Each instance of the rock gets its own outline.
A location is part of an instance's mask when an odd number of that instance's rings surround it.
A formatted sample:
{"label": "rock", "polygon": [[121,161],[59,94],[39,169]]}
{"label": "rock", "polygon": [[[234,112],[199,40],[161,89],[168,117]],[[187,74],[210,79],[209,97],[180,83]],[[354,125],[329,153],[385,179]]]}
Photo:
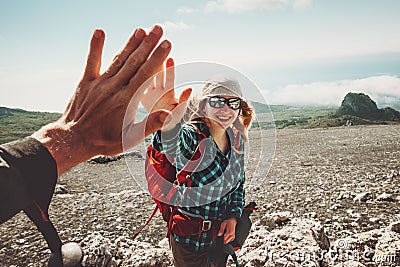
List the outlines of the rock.
{"label": "rock", "polygon": [[99,155],[94,157],[87,162],[91,163],[103,164],[119,160],[124,157],[123,154],[118,154],[120,155],[111,156]]}
{"label": "rock", "polygon": [[282,224],[290,220],[291,216],[292,218],[292,213],[287,211],[288,212],[282,212],[272,213],[268,216],[277,224]]}
{"label": "rock", "polygon": [[357,261],[350,260],[342,263],[340,263],[338,264],[333,267],[365,267],[365,265]]}
{"label": "rock", "polygon": [[378,109],[376,102],[371,99],[368,95],[361,93],[353,93],[349,92],[345,97],[335,115],[350,115],[369,120],[397,121],[400,121],[400,112],[396,110],[389,107],[381,109]]}
{"label": "rock", "polygon": [[143,158],[142,154],[138,151],[128,151],[130,152],[125,152],[124,155],[125,157],[129,156],[130,157],[135,157],[140,159],[144,159]]}
{"label": "rock", "polygon": [[387,174],[387,178],[391,179],[389,178],[395,178],[400,175],[398,170],[392,170]]}
{"label": "rock", "polygon": [[339,209],[343,208],[343,205],[339,204],[335,203],[337,204],[333,204],[330,208],[331,210],[335,211]]}
{"label": "rock", "polygon": [[317,220],[295,218],[281,228],[270,231],[264,226],[256,225],[254,230],[250,234],[243,247],[237,253],[239,261],[242,266],[320,266],[320,257],[325,249],[329,247],[329,242],[322,226]]}
{"label": "rock", "polygon": [[[368,266],[398,266],[400,263],[400,235],[396,232],[400,226],[400,222],[396,222],[385,228],[375,229],[370,231],[352,235],[345,238],[336,240],[333,244],[332,250],[336,255],[338,259],[346,261],[347,260],[354,260]],[[347,266],[346,264],[341,266]]]}
{"label": "rock", "polygon": [[71,242],[64,244],[62,247],[62,257],[64,265],[64,267],[72,267],[78,264],[83,258],[83,252],[81,248],[78,243],[72,242]]}
{"label": "rock", "polygon": [[370,197],[370,193],[368,192],[363,192],[358,194],[354,197],[353,202],[366,202]]}
{"label": "rock", "polygon": [[54,194],[58,195],[63,194],[68,194],[68,191],[66,186],[64,185],[57,184],[55,187]]}
{"label": "rock", "polygon": [[371,217],[373,218],[369,218],[369,221],[373,223],[375,223],[379,222],[380,219],[375,217]]}
{"label": "rock", "polygon": [[148,243],[130,240],[131,237],[121,236],[112,243],[108,238],[104,238],[100,233],[94,233],[84,239],[81,243],[83,249],[85,253],[85,256],[82,262],[82,266],[95,267],[133,266],[172,266],[172,254],[169,249],[169,247],[156,247]]}
{"label": "rock", "polygon": [[400,234],[400,221],[392,223],[389,225],[390,230],[399,234]]}
{"label": "rock", "polygon": [[159,247],[169,249],[169,242],[168,238],[163,238],[162,240],[158,242],[158,245]]}
{"label": "rock", "polygon": [[376,201],[380,201],[395,202],[396,200],[397,199],[393,198],[391,194],[384,193],[380,194],[378,197],[377,195]]}
{"label": "rock", "polygon": [[137,249],[125,260],[121,266],[157,266],[164,267],[173,266],[172,259],[172,253],[168,250],[161,248],[153,248],[147,249]]}
{"label": "rock", "polygon": [[81,246],[83,250],[85,255],[82,261],[82,266],[95,267],[104,267],[117,266],[112,254],[116,254],[113,248],[110,240],[97,233],[94,233],[87,237],[81,242]]}
{"label": "rock", "polygon": [[391,229],[389,227],[381,234],[383,235],[379,238],[375,248],[374,254],[372,259],[374,263],[380,264],[386,266],[393,264],[393,266],[400,266],[400,236],[397,232],[391,231],[387,231]]}
{"label": "rock", "polygon": [[103,164],[119,160],[126,157],[134,157],[139,159],[143,159],[143,157],[140,153],[139,151],[131,151],[112,156],[99,155],[94,157],[87,162],[92,163],[94,163]]}
{"label": "rock", "polygon": [[362,93],[348,93],[343,100],[340,107],[337,112],[338,115],[353,115],[361,118],[370,119],[376,119],[381,116],[379,110],[376,103],[372,100],[369,96]]}

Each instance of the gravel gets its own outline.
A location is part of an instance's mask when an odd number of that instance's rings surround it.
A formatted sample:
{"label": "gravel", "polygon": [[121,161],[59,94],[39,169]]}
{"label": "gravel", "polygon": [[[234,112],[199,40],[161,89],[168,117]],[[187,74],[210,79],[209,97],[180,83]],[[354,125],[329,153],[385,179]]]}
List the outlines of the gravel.
{"label": "gravel", "polygon": [[[258,209],[252,216],[253,220],[264,226],[271,225],[272,218],[278,214],[293,218],[309,219],[321,222],[330,240],[335,240],[359,233],[389,226],[392,222],[400,220],[400,125],[382,125],[378,126],[356,126],[321,129],[282,129],[277,131],[276,152],[268,175],[262,177],[263,183],[254,188],[248,189],[246,193],[247,201],[257,201]],[[88,236],[99,235],[113,242],[122,236],[132,236],[151,214],[155,206],[149,195],[137,185],[135,179],[144,179],[144,150],[129,154],[127,158],[100,164],[92,162],[82,163],[61,176],[58,182],[60,186],[53,198],[50,208],[51,217],[63,241],[83,242]],[[45,266],[50,253],[43,238],[23,213],[19,214],[0,226],[0,266]],[[158,213],[143,232],[138,237],[136,241],[156,245],[165,237],[166,227],[161,217]],[[271,160],[251,156],[247,168],[247,178],[254,182],[259,170],[266,168]],[[258,155],[259,143],[259,135],[252,134],[250,151]],[[130,166],[129,170],[126,161]]]}

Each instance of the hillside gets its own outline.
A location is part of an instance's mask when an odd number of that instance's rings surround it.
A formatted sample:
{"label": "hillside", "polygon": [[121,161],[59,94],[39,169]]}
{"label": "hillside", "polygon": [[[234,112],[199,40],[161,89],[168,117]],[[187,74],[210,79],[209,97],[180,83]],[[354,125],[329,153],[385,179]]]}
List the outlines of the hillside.
{"label": "hillside", "polygon": [[[256,119],[253,123],[253,128],[260,127],[264,129],[270,127],[272,120],[277,128],[296,127],[300,126],[303,127],[308,125],[310,121],[316,120],[322,118],[329,116],[335,113],[338,108],[337,106],[300,106],[278,105],[272,105],[268,106],[264,104],[256,102],[251,102],[256,112]],[[271,111],[274,117],[271,119]]]}
{"label": "hillside", "polygon": [[[253,105],[256,111],[256,120],[253,124],[253,128],[260,126],[263,128],[269,127],[273,127],[272,121],[279,127],[283,128],[291,125],[295,125],[308,120],[325,116],[336,111],[336,107],[307,106],[299,107],[280,105],[271,105],[269,106],[261,103],[253,102]],[[0,107],[0,143],[8,142],[28,136],[47,123],[57,120],[61,115],[60,113],[38,112],[15,109],[4,107]],[[148,114],[143,108],[139,108],[136,115],[137,120],[141,120]],[[273,114],[273,118],[271,114],[271,110]]]}
{"label": "hillside", "polygon": [[[387,124],[393,122],[400,122],[400,112],[390,107],[379,109],[374,101],[364,94],[354,94],[350,93],[349,97],[344,99],[341,107],[331,106],[299,106],[277,105],[268,105],[253,101],[252,104],[256,112],[256,118],[252,126],[253,130],[259,127],[263,129],[277,127],[275,128],[297,127],[310,128],[331,127],[347,125]],[[38,112],[15,109],[4,107],[0,107],[0,143],[8,142],[28,136],[47,123],[57,120],[61,115],[60,113]],[[143,108],[139,108],[136,115],[136,120],[141,120],[148,114]],[[394,104],[393,107],[400,106]]]}
{"label": "hillside", "polygon": [[[271,126],[271,121],[274,121],[276,128],[296,127],[309,128],[316,128],[335,127],[347,125],[363,125],[386,124],[394,124],[400,122],[400,112],[394,109],[399,107],[399,104],[392,104],[395,108],[390,107],[386,107],[379,109],[377,103],[368,96],[362,93],[348,93],[343,100],[340,107],[318,106],[298,106],[272,105],[269,107],[263,104],[255,102],[253,105],[256,111],[257,119],[253,124],[253,128],[259,127],[263,128],[267,128]],[[273,120],[270,114],[271,110],[273,114]]]}
{"label": "hillside", "polygon": [[57,120],[61,115],[60,113],[39,112],[35,112],[18,109],[13,109],[4,107],[0,107],[0,143],[4,143],[19,139],[31,135],[35,131],[39,129],[44,125],[50,122]]}

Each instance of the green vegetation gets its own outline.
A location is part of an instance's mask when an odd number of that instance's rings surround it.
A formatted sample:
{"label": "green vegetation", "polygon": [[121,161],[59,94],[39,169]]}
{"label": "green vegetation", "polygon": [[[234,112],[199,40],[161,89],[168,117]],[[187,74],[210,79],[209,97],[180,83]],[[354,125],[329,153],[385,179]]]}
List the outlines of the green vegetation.
{"label": "green vegetation", "polygon": [[[322,106],[304,106],[268,105],[255,102],[252,103],[256,112],[256,120],[253,122],[252,129],[260,128],[264,129],[276,126],[276,128],[295,127],[307,128],[328,127],[332,127],[348,125],[383,124],[396,123],[400,123],[400,112],[390,107],[386,107],[382,109],[378,109],[376,104],[369,96],[362,94],[348,93],[344,99],[340,107]],[[30,135],[44,125],[58,119],[62,115],[59,113],[36,112],[0,107],[0,144],[23,138]],[[137,120],[143,119],[147,114],[143,108],[139,108],[136,115]],[[400,104],[392,106],[399,108]]]}
{"label": "green vegetation", "polygon": [[[270,108],[263,104],[255,102],[252,103],[256,111],[256,119],[253,123],[252,127],[256,128],[260,127],[264,129],[265,128],[271,127],[271,122],[274,122],[277,128],[294,127],[304,127],[308,125],[311,121],[325,117],[331,115],[335,113],[338,107],[324,106],[297,106],[275,105],[271,105]],[[273,119],[271,115],[271,111],[273,115]]]}
{"label": "green vegetation", "polygon": [[0,107],[0,144],[12,141],[23,138],[30,135],[34,132],[39,129],[44,125],[56,120],[62,115],[58,113],[38,112],[32,112],[19,109],[13,109],[2,107]]}
{"label": "green vegetation", "polygon": [[[264,129],[273,126],[274,121],[276,128],[295,127],[309,128],[324,127],[334,127],[348,125],[386,124],[400,122],[400,112],[390,107],[386,107],[382,109],[378,109],[377,104],[367,95],[360,93],[348,93],[342,102],[341,107],[307,106],[302,106],[298,107],[281,105],[272,105],[269,107],[260,103],[252,103],[256,111],[257,119],[253,124],[253,128],[260,127]],[[272,111],[273,119],[271,115]]]}

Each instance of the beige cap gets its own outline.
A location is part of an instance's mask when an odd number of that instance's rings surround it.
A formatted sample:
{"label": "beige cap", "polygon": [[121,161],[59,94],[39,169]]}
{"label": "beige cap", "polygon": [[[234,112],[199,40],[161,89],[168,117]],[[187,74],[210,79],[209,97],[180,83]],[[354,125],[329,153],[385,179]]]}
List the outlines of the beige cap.
{"label": "beige cap", "polygon": [[217,81],[211,81],[211,80],[206,83],[202,90],[202,96],[213,96],[217,95],[226,96],[236,96],[242,98],[242,93],[240,85],[238,81],[234,79],[230,78],[222,78],[224,79],[220,79]]}

